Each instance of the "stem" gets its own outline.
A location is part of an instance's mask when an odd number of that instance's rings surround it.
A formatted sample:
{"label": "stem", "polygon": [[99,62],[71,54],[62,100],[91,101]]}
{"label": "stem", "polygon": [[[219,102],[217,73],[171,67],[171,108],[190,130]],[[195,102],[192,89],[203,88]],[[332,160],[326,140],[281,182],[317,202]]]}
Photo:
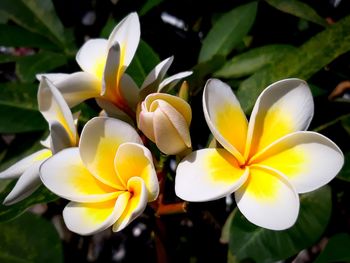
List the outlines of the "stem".
{"label": "stem", "polygon": [[339,117],[331,121],[319,126],[314,129],[315,132],[318,132],[327,128],[335,124],[343,119],[344,119],[348,117],[350,117],[350,113],[348,114],[346,114]]}

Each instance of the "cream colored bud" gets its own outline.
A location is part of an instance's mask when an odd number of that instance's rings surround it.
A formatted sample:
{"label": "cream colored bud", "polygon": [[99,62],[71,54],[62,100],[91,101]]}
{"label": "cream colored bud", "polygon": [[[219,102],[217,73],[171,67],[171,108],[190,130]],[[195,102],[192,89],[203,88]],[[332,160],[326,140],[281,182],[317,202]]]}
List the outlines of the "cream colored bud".
{"label": "cream colored bud", "polygon": [[177,154],[191,147],[191,141],[189,129],[190,121],[191,123],[192,114],[190,106],[186,101],[176,96],[163,93],[154,93],[147,96],[141,104],[141,108],[138,117],[138,128],[152,141],[153,141],[162,152],[169,155]]}

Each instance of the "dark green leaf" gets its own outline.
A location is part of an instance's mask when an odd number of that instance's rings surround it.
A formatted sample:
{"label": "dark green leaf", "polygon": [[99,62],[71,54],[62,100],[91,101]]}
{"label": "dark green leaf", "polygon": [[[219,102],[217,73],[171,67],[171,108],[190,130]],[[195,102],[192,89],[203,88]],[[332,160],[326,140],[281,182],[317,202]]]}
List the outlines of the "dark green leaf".
{"label": "dark green leaf", "polygon": [[20,58],[18,56],[8,55],[2,55],[1,53],[0,58],[0,63],[4,63],[15,62]]}
{"label": "dark green leaf", "polygon": [[142,16],[146,14],[148,12],[153,8],[160,4],[160,3],[164,1],[162,0],[147,0],[145,4],[142,7],[139,13],[140,16]]}
{"label": "dark green leaf", "polygon": [[209,61],[203,62],[196,65],[192,68],[193,74],[187,78],[191,90],[194,95],[198,93],[198,92],[204,88],[205,82],[210,75],[221,67],[225,62],[225,58],[222,56],[215,56]]}
{"label": "dark green leaf", "polygon": [[217,21],[207,35],[203,41],[203,45],[200,51],[198,62],[202,62],[210,60],[213,56],[218,55],[226,56],[243,40],[244,36],[248,33],[254,22],[256,16],[257,8],[257,2],[253,2],[238,7],[225,14],[219,19]]}
{"label": "dark green leaf", "polygon": [[51,0],[19,0],[15,1],[11,0],[0,0],[0,9],[8,18],[29,31],[37,33],[43,36],[49,38],[53,42],[57,44],[62,47],[66,45],[68,41],[66,37],[63,26],[57,16],[52,3]]}
{"label": "dark green leaf", "polygon": [[227,219],[226,220],[221,232],[220,242],[224,244],[228,244],[229,243],[230,235],[230,230],[232,222],[234,217],[237,212],[238,209],[236,207],[229,215]]}
{"label": "dark green leaf", "polygon": [[275,81],[290,77],[297,77],[303,79],[307,79],[317,72],[340,55],[350,50],[350,15],[341,20],[315,36],[302,45],[297,51],[287,53],[283,58],[272,65],[263,68],[241,83],[237,94],[244,109],[247,113],[251,110],[258,96],[264,88]]}
{"label": "dark green leaf", "polygon": [[350,182],[350,152],[346,152],[344,155],[345,161],[344,165],[341,170],[337,176],[337,178]]}
{"label": "dark green leaf", "polygon": [[313,263],[321,263],[342,262],[350,262],[350,235],[345,233],[341,233],[334,236],[329,240],[325,248],[321,253],[316,259]]}
{"label": "dark green leaf", "polygon": [[49,262],[54,263],[59,263],[63,262],[62,246],[57,232],[52,224],[44,219],[34,214],[26,213],[14,221],[0,224],[1,229],[0,234],[0,261],[5,263],[45,263]]}
{"label": "dark green leaf", "polygon": [[57,46],[56,46],[50,41],[46,38],[40,35],[26,30],[20,27],[14,25],[10,25],[0,24],[0,45],[4,46],[15,47],[26,47],[41,48],[53,50],[57,50]]}
{"label": "dark green leaf", "polygon": [[111,32],[112,32],[114,28],[118,23],[111,17],[107,20],[107,21],[105,25],[104,26],[101,31],[100,36],[102,38],[108,39],[109,36]]}
{"label": "dark green leaf", "polygon": [[128,67],[126,72],[131,76],[139,87],[140,87],[143,82],[145,78],[148,74],[160,61],[159,57],[154,51],[145,41],[141,40],[136,53],[129,67]]}
{"label": "dark green leaf", "polygon": [[15,204],[8,206],[3,205],[2,202],[5,198],[10,192],[13,188],[15,184],[15,180],[7,185],[5,189],[0,193],[0,199],[1,203],[0,208],[0,221],[8,221],[13,219],[24,213],[27,209],[35,204],[52,202],[59,198],[51,192],[45,187],[41,186],[31,195],[25,199]]}
{"label": "dark green leaf", "polygon": [[300,1],[296,0],[266,0],[269,4],[279,10],[284,12],[312,22],[320,25],[325,27],[328,26],[328,25],[324,19],[318,15],[316,11],[313,8],[306,4]]}
{"label": "dark green leaf", "polygon": [[37,109],[37,85],[33,84],[5,83],[0,85],[0,133],[15,133],[32,131],[43,130],[47,128],[47,123]]}
{"label": "dark green leaf", "polygon": [[240,212],[235,215],[231,225],[229,249],[233,257],[238,261],[246,259],[252,259],[258,262],[273,262],[287,258],[312,245],[320,238],[328,223],[331,213],[331,189],[327,186],[318,190],[301,196],[301,203],[300,210],[297,222],[292,228],[282,231],[273,231],[258,227],[248,222]]}
{"label": "dark green leaf", "polygon": [[215,77],[233,78],[237,78],[249,75],[264,67],[264,66],[273,64],[275,61],[284,56],[284,54],[297,50],[295,47],[288,45],[282,45],[274,44],[252,49],[242,54],[236,56],[225,64],[225,65],[216,72],[214,74]]}
{"label": "dark green leaf", "polygon": [[35,75],[39,73],[46,73],[67,63],[67,59],[65,55],[58,53],[45,51],[32,55],[23,57],[19,59],[16,65],[16,72],[19,78],[24,82],[31,82],[35,80]]}

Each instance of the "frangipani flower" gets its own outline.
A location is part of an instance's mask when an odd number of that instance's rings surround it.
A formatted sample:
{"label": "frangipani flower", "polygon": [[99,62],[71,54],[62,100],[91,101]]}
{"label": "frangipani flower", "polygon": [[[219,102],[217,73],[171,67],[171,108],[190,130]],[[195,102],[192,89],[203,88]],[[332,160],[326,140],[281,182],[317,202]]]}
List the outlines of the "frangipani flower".
{"label": "frangipani flower", "polygon": [[310,123],[313,113],[313,102],[311,93],[306,83],[298,79],[288,79],[277,82],[265,89],[259,97],[252,112],[249,124],[235,96],[229,86],[218,80],[212,79],[207,82],[203,95],[203,108],[207,123],[216,140],[221,144],[223,148],[204,149],[194,152],[182,160],[177,169],[175,185],[176,194],[181,198],[190,201],[207,201],[217,199],[235,192],[235,198],[238,207],[248,220],[257,225],[268,229],[279,230],[288,228],[294,224],[297,218],[299,209],[299,201],[298,194],[312,191],[324,185],[334,178],[343,165],[344,159],[342,152],[334,143],[324,136],[317,133],[304,131]]}
{"label": "frangipani flower", "polygon": [[40,111],[49,124],[50,136],[42,143],[47,149],[40,150],[28,156],[11,166],[7,169],[0,173],[0,179],[10,179],[19,178],[15,186],[2,203],[9,205],[16,203],[24,199],[33,193],[41,184],[39,173],[39,167],[43,162],[57,152],[65,148],[75,146],[77,145],[78,137],[74,120],[71,112],[63,97],[54,85],[44,77],[43,77],[40,83],[38,93],[38,102]]}
{"label": "frangipani flower", "polygon": [[155,142],[157,146],[163,153],[171,155],[172,154],[177,154],[191,147],[191,141],[189,129],[190,121],[191,123],[192,114],[190,105],[184,100],[176,96],[163,93],[154,93],[147,96],[143,102],[142,101],[140,112],[138,116],[138,127],[151,141]]}
{"label": "frangipani flower", "polygon": [[84,127],[81,136],[79,147],[65,149],[44,162],[40,168],[41,178],[45,186],[56,194],[71,201],[62,212],[66,225],[72,231],[84,235],[92,234],[105,229],[113,225],[113,231],[120,231],[143,212],[148,202],[155,200],[158,196],[159,188],[157,178],[150,151],[142,145],[141,139],[135,130],[128,124],[116,119],[101,117],[92,118]]}
{"label": "frangipani flower", "polygon": [[139,97],[140,101],[144,100],[146,96],[152,93],[161,92],[167,92],[178,83],[181,79],[186,77],[192,74],[192,71],[186,71],[178,73],[164,79],[165,76],[174,59],[173,56],[166,59],[161,62],[148,74],[140,88],[140,93]]}
{"label": "frangipani flower", "polygon": [[116,26],[111,33],[108,39],[93,39],[89,40],[81,47],[76,56],[77,62],[83,71],[70,74],[42,74],[51,80],[59,89],[67,101],[70,107],[72,107],[89,98],[96,98],[101,107],[108,113],[114,116],[124,118],[128,118],[126,114],[130,116],[134,116],[138,99],[138,87],[130,77],[124,73],[131,61],[136,51],[140,38],[140,25],[137,13],[131,13]]}

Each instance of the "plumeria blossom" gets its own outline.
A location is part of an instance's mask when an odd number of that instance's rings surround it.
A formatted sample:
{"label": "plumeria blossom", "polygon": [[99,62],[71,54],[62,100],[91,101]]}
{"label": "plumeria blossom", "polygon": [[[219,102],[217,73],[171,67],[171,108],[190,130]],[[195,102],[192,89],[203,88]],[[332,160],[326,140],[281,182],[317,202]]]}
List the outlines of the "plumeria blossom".
{"label": "plumeria blossom", "polygon": [[71,201],[65,208],[63,212],[64,221],[71,231],[84,235],[92,234],[103,230],[113,225],[113,231],[120,231],[143,212],[148,202],[155,200],[158,196],[159,188],[158,182],[150,151],[142,145],[141,139],[135,130],[128,124],[119,120],[105,117],[94,117],[84,126],[78,147],[66,149],[58,153],[43,163],[40,168],[41,178],[45,186],[56,194]]}
{"label": "plumeria blossom", "polygon": [[179,197],[189,201],[206,201],[218,199],[235,192],[235,199],[238,207],[248,220],[257,225],[268,229],[279,230],[291,227],[297,219],[299,208],[299,200],[298,193],[304,193],[312,191],[324,185],[334,178],[341,168],[344,162],[344,158],[340,149],[329,139],[318,133],[305,131],[309,125],[313,115],[313,101],[311,93],[306,83],[298,79],[285,79],[272,84],[264,90],[257,100],[250,118],[249,124],[239,103],[229,86],[218,80],[212,79],[206,83],[203,95],[203,108],[207,123],[216,140],[221,144],[223,148],[209,148],[196,151],[184,158],[178,166],[175,184],[176,193]]}
{"label": "plumeria blossom", "polygon": [[43,77],[40,83],[38,93],[38,99],[39,109],[49,125],[50,131],[49,137],[42,143],[47,149],[42,149],[26,157],[0,173],[0,179],[10,179],[19,178],[16,184],[12,190],[7,196],[3,202],[4,204],[9,205],[19,202],[33,193],[41,184],[39,173],[39,167],[43,162],[57,152],[65,148],[77,145],[78,137],[74,120],[71,112],[63,97],[54,85],[44,77]]}
{"label": "plumeria blossom", "polygon": [[59,89],[67,101],[70,107],[72,107],[89,98],[96,98],[100,106],[108,113],[113,116],[126,119],[130,116],[134,116],[138,99],[138,88],[131,77],[124,73],[133,58],[140,40],[140,25],[137,13],[131,13],[116,26],[111,33],[108,39],[97,38],[88,40],[79,50],[76,56],[76,60],[83,71],[70,74],[42,74],[51,80]]}
{"label": "plumeria blossom", "polygon": [[188,71],[180,72],[169,77],[165,78],[165,76],[172,63],[174,58],[172,56],[160,62],[146,77],[140,88],[139,96],[139,100],[142,101],[146,98],[147,95],[154,93],[164,92],[168,92],[172,88],[182,79],[192,74],[192,71]]}
{"label": "plumeria blossom", "polygon": [[191,106],[184,100],[176,96],[163,93],[152,93],[146,97],[144,101],[142,102],[140,111],[138,115],[138,127],[151,141],[155,142],[157,146],[163,153],[171,155],[180,153],[191,147],[191,141],[189,129],[192,116]]}

